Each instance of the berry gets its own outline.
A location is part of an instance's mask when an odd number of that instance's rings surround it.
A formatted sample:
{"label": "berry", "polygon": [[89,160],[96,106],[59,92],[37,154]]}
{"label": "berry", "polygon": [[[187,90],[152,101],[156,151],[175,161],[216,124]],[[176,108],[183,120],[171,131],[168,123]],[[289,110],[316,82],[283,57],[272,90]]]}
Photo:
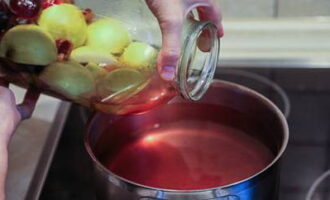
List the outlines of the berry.
{"label": "berry", "polygon": [[25,19],[32,19],[37,17],[38,16],[41,9],[41,0],[10,0],[10,6],[11,10],[17,17]]}
{"label": "berry", "polygon": [[57,48],[58,52],[58,56],[59,60],[68,60],[69,57],[73,49],[73,45],[70,41],[62,39],[63,40],[57,40],[56,43]]}
{"label": "berry", "polygon": [[92,10],[88,8],[84,10],[83,13],[84,16],[87,23],[91,23],[93,20],[95,16]]}
{"label": "berry", "polygon": [[43,0],[42,4],[42,8],[45,9],[53,5],[55,5],[63,3],[63,1],[61,0]]}

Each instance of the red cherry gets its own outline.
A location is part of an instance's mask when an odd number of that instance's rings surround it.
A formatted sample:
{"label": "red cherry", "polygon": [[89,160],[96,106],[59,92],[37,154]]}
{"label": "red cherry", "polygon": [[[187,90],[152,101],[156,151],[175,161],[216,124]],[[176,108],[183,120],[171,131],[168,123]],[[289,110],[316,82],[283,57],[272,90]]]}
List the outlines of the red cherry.
{"label": "red cherry", "polygon": [[10,7],[12,11],[17,17],[25,19],[32,19],[38,16],[39,13],[41,9],[41,0],[10,0]]}
{"label": "red cherry", "polygon": [[63,0],[43,0],[42,7],[44,9],[45,9],[51,6],[63,3]]}

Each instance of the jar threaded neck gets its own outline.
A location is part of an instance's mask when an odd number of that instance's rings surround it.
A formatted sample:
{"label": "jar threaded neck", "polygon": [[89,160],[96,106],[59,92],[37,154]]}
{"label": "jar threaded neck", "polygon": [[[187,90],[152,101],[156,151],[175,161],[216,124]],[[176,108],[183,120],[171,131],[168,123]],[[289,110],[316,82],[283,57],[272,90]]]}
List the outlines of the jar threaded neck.
{"label": "jar threaded neck", "polygon": [[217,35],[217,27],[212,22],[206,21],[201,21],[189,20],[188,30],[185,31],[185,36],[182,48],[182,53],[177,70],[176,82],[177,88],[181,95],[187,100],[196,101],[202,98],[212,81],[215,73],[216,68],[220,50],[220,41]]}

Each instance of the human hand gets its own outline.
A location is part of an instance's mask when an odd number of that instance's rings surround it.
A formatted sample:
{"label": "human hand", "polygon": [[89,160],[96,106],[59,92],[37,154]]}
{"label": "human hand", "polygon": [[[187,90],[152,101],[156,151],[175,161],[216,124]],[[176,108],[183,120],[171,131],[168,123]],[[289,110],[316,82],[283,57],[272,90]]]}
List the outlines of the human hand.
{"label": "human hand", "polygon": [[14,132],[18,124],[23,120],[30,118],[34,109],[40,93],[35,88],[29,88],[26,93],[24,99],[22,103],[16,106],[16,102],[15,97],[12,91],[8,88],[8,84],[6,81],[0,80],[0,116],[3,116],[2,121],[0,124],[0,144],[4,138],[8,139],[5,142],[7,145],[11,136],[12,132]]}
{"label": "human hand", "polygon": [[8,152],[7,148],[11,137],[17,126],[21,121],[30,117],[34,109],[36,103],[39,96],[39,92],[33,89],[28,89],[22,104],[16,105],[15,97],[13,93],[8,87],[8,83],[4,82],[5,81],[0,80],[0,114],[1,118],[0,129],[0,200],[5,200],[5,178],[7,173],[8,159]]}
{"label": "human hand", "polygon": [[159,73],[164,80],[169,81],[173,80],[175,77],[175,73],[178,61],[180,57],[181,43],[180,39],[184,20],[187,15],[192,9],[197,8],[200,20],[208,20],[212,22],[217,25],[218,31],[218,36],[221,37],[223,36],[223,29],[221,21],[221,15],[220,10],[218,6],[214,0],[146,0],[149,7],[158,20],[162,33],[162,48],[158,57],[157,65]]}

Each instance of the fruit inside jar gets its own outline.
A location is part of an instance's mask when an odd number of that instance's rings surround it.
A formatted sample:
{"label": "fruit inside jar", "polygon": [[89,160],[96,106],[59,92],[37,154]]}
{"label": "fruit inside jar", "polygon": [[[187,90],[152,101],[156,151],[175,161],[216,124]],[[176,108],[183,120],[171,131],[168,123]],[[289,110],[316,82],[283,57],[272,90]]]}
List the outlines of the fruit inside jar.
{"label": "fruit inside jar", "polygon": [[125,114],[143,111],[165,102],[175,95],[175,91],[170,84],[161,80],[156,71],[156,64],[158,49],[144,42],[133,40],[125,24],[118,19],[96,16],[92,10],[79,8],[73,2],[62,0],[10,0],[9,4],[1,1],[0,14],[4,20],[0,19],[2,31],[0,45],[1,69],[4,78],[18,85],[25,87],[32,85],[51,95],[76,102],[92,108],[111,113],[120,114]]}

